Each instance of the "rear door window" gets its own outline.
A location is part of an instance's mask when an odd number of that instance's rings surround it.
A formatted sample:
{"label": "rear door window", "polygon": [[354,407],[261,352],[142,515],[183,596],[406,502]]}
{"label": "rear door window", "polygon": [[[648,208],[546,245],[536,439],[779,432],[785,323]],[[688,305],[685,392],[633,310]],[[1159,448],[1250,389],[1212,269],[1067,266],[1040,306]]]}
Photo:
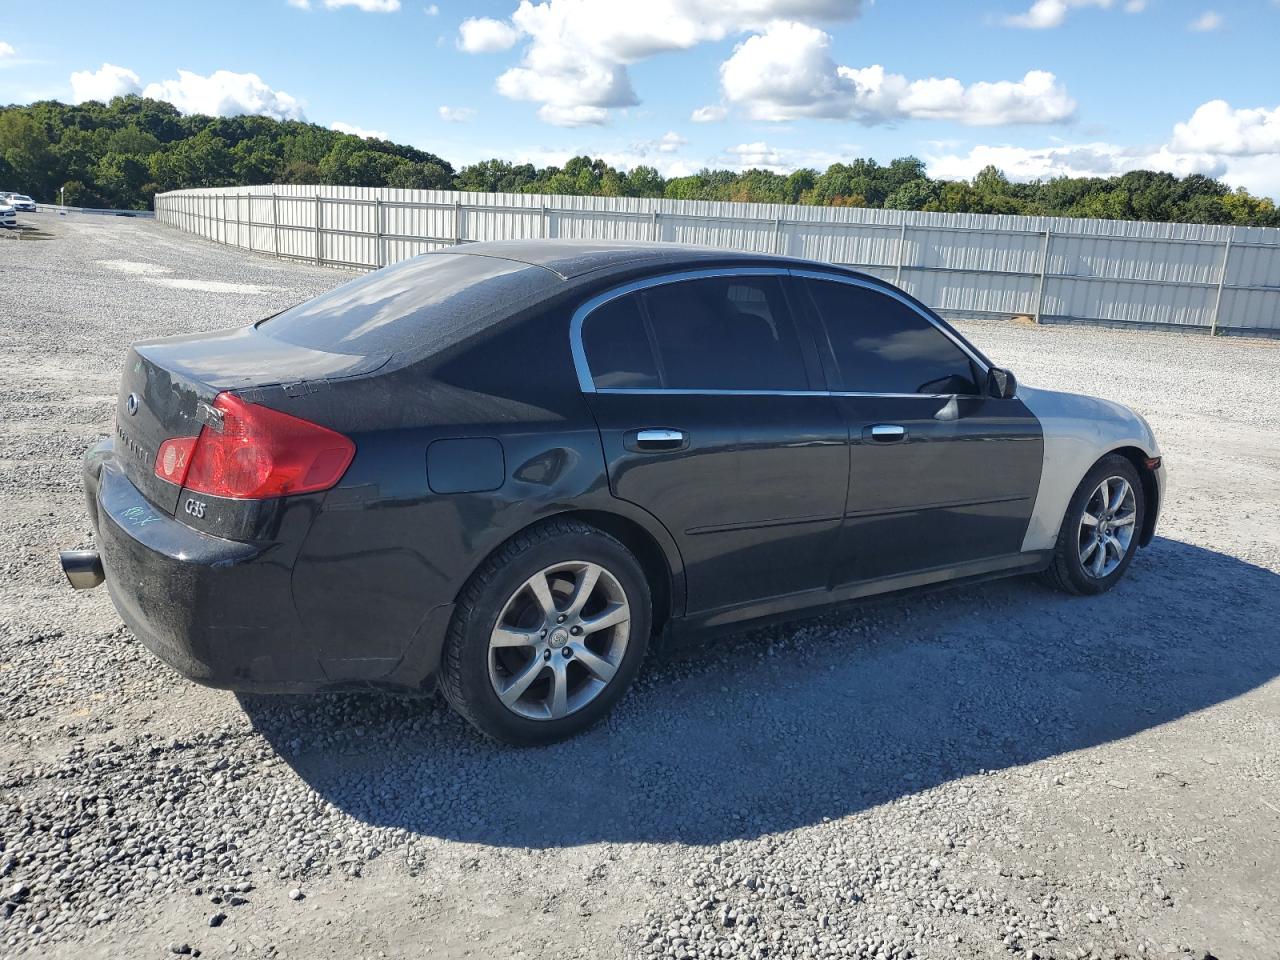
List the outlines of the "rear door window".
{"label": "rear door window", "polygon": [[809,386],[801,345],[778,277],[728,276],[675,282],[646,289],[641,294],[663,385],[667,389],[751,390],[807,390]]}
{"label": "rear door window", "polygon": [[977,370],[964,350],[923,315],[905,303],[881,291],[854,284],[809,279],[804,281],[824,324],[836,366],[835,389],[848,392],[904,394],[977,395]]}
{"label": "rear door window", "polygon": [[730,276],[680,281],[655,286],[611,300],[589,314],[582,331],[583,347],[597,389],[652,388],[710,390],[807,390],[810,386],[798,335],[778,277]]}
{"label": "rear door window", "polygon": [[600,389],[637,388],[656,388],[661,385],[653,350],[641,311],[642,305],[635,294],[627,294],[606,302],[591,313],[582,331],[583,346],[595,386]]}

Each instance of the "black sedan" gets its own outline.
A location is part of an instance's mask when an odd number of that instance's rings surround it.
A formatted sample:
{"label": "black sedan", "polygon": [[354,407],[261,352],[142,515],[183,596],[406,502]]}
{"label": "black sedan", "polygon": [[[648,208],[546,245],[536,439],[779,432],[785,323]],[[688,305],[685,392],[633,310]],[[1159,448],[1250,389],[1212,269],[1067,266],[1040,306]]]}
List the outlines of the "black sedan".
{"label": "black sedan", "polygon": [[203,684],[246,691],[441,690],[453,706],[486,734],[517,744],[553,742],[597,722],[627,690],[653,636],[782,616],[876,593],[1037,571],[1062,588],[1085,595],[1110,589],[1153,533],[1165,477],[1155,439],[1143,418],[1109,401],[1022,387],[929,309],[887,282],[826,264],[681,246],[583,241],[518,241],[469,245],[427,255],[369,274],[248,328],[136,343],[125,362],[114,433],[85,457],[85,485],[100,552],[63,553],[63,567],[77,587],[106,582],[121,617],[153,652],[184,675]]}

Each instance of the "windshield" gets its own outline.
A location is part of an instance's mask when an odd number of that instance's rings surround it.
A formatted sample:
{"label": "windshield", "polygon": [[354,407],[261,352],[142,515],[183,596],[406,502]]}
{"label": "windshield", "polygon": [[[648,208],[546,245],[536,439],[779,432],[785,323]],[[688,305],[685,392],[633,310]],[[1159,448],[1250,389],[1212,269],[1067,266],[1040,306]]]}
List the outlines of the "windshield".
{"label": "windshield", "polygon": [[260,330],[270,336],[297,345],[329,352],[364,356],[411,352],[419,354],[438,351],[548,295],[561,282],[546,270],[523,263],[484,256],[443,253],[422,256],[366,275],[259,323]]}

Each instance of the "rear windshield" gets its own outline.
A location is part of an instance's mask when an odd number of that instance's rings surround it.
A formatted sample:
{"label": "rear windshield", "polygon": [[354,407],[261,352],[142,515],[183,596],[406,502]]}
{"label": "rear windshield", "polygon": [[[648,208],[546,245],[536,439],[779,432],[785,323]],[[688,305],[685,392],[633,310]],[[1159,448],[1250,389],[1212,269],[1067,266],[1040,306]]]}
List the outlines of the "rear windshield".
{"label": "rear windshield", "polygon": [[270,337],[325,352],[369,356],[411,352],[419,356],[445,349],[547,295],[561,282],[546,270],[519,262],[483,256],[445,253],[426,255],[365,275],[260,323],[258,328]]}

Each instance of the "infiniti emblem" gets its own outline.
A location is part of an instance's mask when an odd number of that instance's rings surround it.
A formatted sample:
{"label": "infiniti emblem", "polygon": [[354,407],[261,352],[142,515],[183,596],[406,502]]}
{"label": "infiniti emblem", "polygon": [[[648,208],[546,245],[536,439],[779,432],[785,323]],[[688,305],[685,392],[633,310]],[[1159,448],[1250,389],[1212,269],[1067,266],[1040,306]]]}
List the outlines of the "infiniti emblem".
{"label": "infiniti emblem", "polygon": [[130,393],[127,398],[126,403],[127,412],[131,415],[135,415],[139,408],[139,396],[135,393]]}

